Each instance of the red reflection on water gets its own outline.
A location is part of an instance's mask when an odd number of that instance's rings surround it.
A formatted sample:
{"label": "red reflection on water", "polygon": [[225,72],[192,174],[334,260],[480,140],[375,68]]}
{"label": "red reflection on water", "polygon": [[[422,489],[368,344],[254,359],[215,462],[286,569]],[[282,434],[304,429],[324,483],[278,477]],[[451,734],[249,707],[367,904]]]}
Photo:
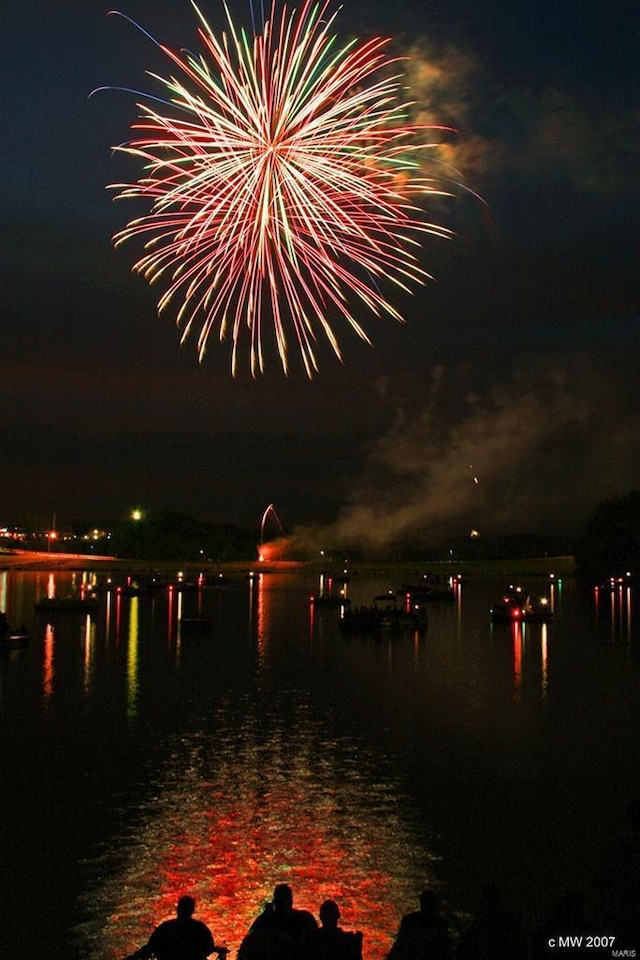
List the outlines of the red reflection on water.
{"label": "red reflection on water", "polygon": [[513,647],[514,696],[514,700],[518,701],[520,697],[521,686],[522,682],[522,664],[523,642],[523,627],[522,623],[519,619],[511,623]]}
{"label": "red reflection on water", "polygon": [[[173,914],[178,897],[188,892],[196,897],[199,917],[211,927],[217,942],[225,943],[237,950],[251,923],[271,894],[275,883],[288,882],[293,887],[296,905],[310,910],[317,916],[321,901],[330,897],[340,903],[343,927],[366,930],[365,956],[382,957],[390,948],[389,927],[397,922],[396,907],[388,901],[393,877],[383,870],[366,869],[374,840],[359,839],[357,857],[354,861],[352,845],[345,846],[338,837],[328,832],[312,810],[306,813],[298,809],[295,798],[282,796],[278,809],[270,812],[264,820],[256,821],[252,810],[240,803],[232,803],[221,816],[212,808],[206,815],[207,824],[204,836],[185,827],[153,865],[148,864],[157,892],[139,904],[136,925],[140,931],[150,930],[161,920]],[[119,953],[136,945],[134,940],[125,943],[130,925],[121,914],[123,940]]]}
{"label": "red reflection on water", "polygon": [[[365,960],[380,960],[389,950],[402,913],[414,907],[420,889],[433,883],[430,854],[410,834],[400,812],[399,790],[372,775],[360,748],[330,739],[306,702],[292,710],[287,693],[269,700],[267,711],[249,706],[238,716],[234,708],[227,718],[222,706],[219,720],[206,734],[187,734],[169,751],[143,804],[135,809],[135,824],[117,840],[118,855],[127,858],[116,870],[108,856],[106,868],[87,898],[89,922],[85,931],[89,954],[100,960],[118,960],[142,944],[160,921],[174,915],[176,901],[186,892],[197,899],[196,914],[210,926],[217,941],[237,950],[250,925],[279,882],[292,884],[296,905],[317,914],[323,899],[332,898],[339,902],[344,928],[363,930]],[[260,574],[249,578],[249,610],[260,671],[263,667],[270,637],[273,597]],[[168,590],[169,643],[181,609],[181,594]],[[180,662],[179,631],[176,636],[176,663]]]}
{"label": "red reflection on water", "polygon": [[47,623],[45,631],[43,665],[43,691],[45,702],[49,701],[53,692],[54,662],[54,628],[51,623]]}
{"label": "red reflection on water", "polygon": [[198,915],[210,926],[216,939],[236,951],[250,924],[271,896],[275,883],[288,882],[293,888],[296,905],[317,914],[322,901],[329,897],[339,902],[344,928],[363,930],[366,960],[380,960],[389,951],[401,914],[413,906],[420,888],[433,883],[428,854],[413,842],[398,814],[398,795],[393,788],[367,781],[359,754],[340,760],[339,748],[311,733],[293,746],[283,731],[275,731],[266,740],[250,722],[235,743],[217,743],[210,757],[202,756],[202,745],[191,749],[183,744],[168,760],[169,779],[141,812],[136,833],[124,843],[129,852],[126,866],[116,875],[108,873],[88,912],[104,920],[95,939],[103,954],[117,960],[145,941],[156,924],[174,913],[177,899],[186,892],[196,898]]}

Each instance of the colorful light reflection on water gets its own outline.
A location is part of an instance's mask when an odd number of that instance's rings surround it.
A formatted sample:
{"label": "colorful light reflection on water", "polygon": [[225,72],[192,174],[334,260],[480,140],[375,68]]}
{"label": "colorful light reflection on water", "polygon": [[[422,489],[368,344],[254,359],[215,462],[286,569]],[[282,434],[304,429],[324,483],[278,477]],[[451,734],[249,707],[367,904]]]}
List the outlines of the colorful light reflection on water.
{"label": "colorful light reflection on water", "polygon": [[320,903],[329,896],[340,903],[344,926],[365,930],[367,957],[380,957],[388,951],[398,917],[407,903],[413,903],[420,885],[429,882],[429,858],[415,841],[401,815],[397,783],[375,783],[367,756],[350,746],[328,739],[321,723],[303,701],[295,706],[295,745],[286,727],[274,721],[265,732],[259,715],[247,702],[240,726],[224,707],[216,716],[218,731],[210,737],[199,733],[173,744],[164,769],[158,772],[159,790],[136,816],[136,826],[118,845],[128,852],[119,872],[104,868],[110,856],[90,866],[95,878],[85,905],[89,913],[107,920],[90,923],[78,932],[87,944],[87,955],[116,958],[144,941],[158,920],[172,914],[178,897],[188,891],[197,898],[199,916],[211,925],[216,939],[236,949],[253,919],[277,882],[291,883],[298,904],[317,913]]}
{"label": "colorful light reflection on water", "polygon": [[[637,615],[627,583],[599,596],[599,616],[568,587],[553,586],[554,622],[492,628],[487,614],[495,585],[470,582],[451,604],[434,606],[426,633],[377,643],[339,633],[335,614],[309,608],[309,588],[299,579],[259,574],[221,591],[161,591],[138,597],[106,593],[98,613],[48,621],[34,612],[34,597],[80,591],[85,581],[80,576],[18,573],[0,577],[0,590],[12,623],[28,622],[33,642],[0,660],[0,720],[6,721],[0,759],[10,763],[15,782],[2,807],[13,865],[23,866],[23,884],[13,884],[12,916],[25,909],[17,928],[27,937],[34,902],[52,925],[45,953],[54,960],[116,960],[146,940],[155,923],[173,914],[177,896],[188,891],[198,899],[198,913],[233,951],[278,881],[292,883],[298,905],[315,911],[327,895],[339,900],[345,927],[364,931],[366,960],[382,960],[402,913],[413,908],[423,884],[443,881],[450,916],[457,920],[487,869],[497,869],[521,898],[539,896],[531,911],[543,908],[544,885],[557,868],[556,887],[581,872],[591,838],[607,818],[582,797],[596,798],[610,819],[626,800],[637,740]],[[181,637],[179,619],[201,611],[213,619],[211,637]],[[354,603],[365,602],[386,584],[355,578],[348,587]],[[569,859],[566,869],[555,852],[559,843]],[[43,922],[32,938],[41,946]],[[616,729],[616,750],[611,749],[610,729]]]}
{"label": "colorful light reflection on water", "polygon": [[[297,904],[316,913],[327,896],[340,902],[343,926],[365,932],[365,958],[380,958],[388,952],[400,917],[425,884],[435,883],[432,855],[412,831],[410,806],[397,782],[380,774],[381,763],[353,739],[334,735],[331,724],[300,688],[279,689],[265,682],[272,660],[270,646],[279,629],[278,616],[289,618],[282,589],[269,590],[262,575],[249,579],[247,601],[258,685],[238,702],[212,695],[210,714],[170,740],[156,769],[142,773],[140,781],[153,783],[152,794],[137,807],[121,835],[113,838],[108,849],[86,863],[87,889],[82,910],[89,919],[76,930],[79,953],[95,960],[115,960],[144,942],[157,922],[173,914],[178,897],[187,892],[196,897],[198,915],[210,925],[217,940],[236,950],[248,928],[278,882],[291,883]],[[106,597],[105,637],[124,662],[128,721],[144,722],[144,706],[140,698],[143,651],[149,642],[141,616],[141,598]],[[179,675],[199,649],[181,641],[179,625],[187,597],[170,589],[162,601],[163,653]],[[204,599],[200,591],[189,594],[189,604],[201,611]],[[91,640],[86,634],[85,657]]]}

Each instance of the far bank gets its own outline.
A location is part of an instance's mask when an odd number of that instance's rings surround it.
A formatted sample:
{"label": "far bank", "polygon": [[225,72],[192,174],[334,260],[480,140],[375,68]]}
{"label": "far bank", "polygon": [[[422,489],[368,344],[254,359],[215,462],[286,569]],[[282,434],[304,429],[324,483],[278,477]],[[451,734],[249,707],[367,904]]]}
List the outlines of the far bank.
{"label": "far bank", "polygon": [[338,556],[326,556],[320,561],[272,561],[267,563],[258,561],[208,562],[153,560],[130,560],[108,556],[79,554],[13,551],[0,553],[0,570],[79,570],[98,569],[108,573],[133,574],[138,575],[149,572],[171,573],[181,569],[187,575],[192,572],[220,572],[230,575],[243,575],[249,572],[318,573],[333,571],[347,572],[351,575],[392,572],[435,571],[447,575],[512,577],[535,576],[571,576],[575,571],[575,559],[572,555],[550,557],[485,559],[481,560],[455,559],[441,561],[427,560],[377,560],[347,561]]}

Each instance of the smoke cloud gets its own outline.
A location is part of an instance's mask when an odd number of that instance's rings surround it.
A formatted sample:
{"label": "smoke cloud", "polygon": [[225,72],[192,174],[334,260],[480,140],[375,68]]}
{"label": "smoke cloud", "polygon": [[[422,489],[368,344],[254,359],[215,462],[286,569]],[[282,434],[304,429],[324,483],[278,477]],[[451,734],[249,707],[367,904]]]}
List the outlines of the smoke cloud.
{"label": "smoke cloud", "polygon": [[414,118],[418,124],[451,126],[452,134],[434,132],[432,139],[438,142],[425,154],[427,167],[432,174],[452,179],[481,192],[490,178],[516,174],[538,183],[546,179],[563,183],[585,194],[614,196],[630,190],[637,166],[637,145],[640,132],[640,111],[609,104],[604,111],[600,105],[582,102],[569,92],[551,87],[536,92],[513,85],[508,88],[501,87],[473,52],[452,44],[421,39],[407,51],[406,73],[409,96],[414,102]]}
{"label": "smoke cloud", "polygon": [[[475,529],[481,536],[526,533],[572,535],[580,531],[597,502],[632,490],[640,467],[640,413],[622,415],[625,399],[616,395],[606,374],[587,361],[576,360],[567,365],[540,363],[515,368],[499,386],[481,393],[464,387],[469,371],[434,367],[421,405],[407,397],[398,399],[392,428],[374,444],[364,471],[335,523],[322,530],[296,530],[297,543],[350,545],[378,551],[403,542],[440,543],[446,537],[463,537]],[[382,394],[388,396],[392,388],[387,380],[379,385]]]}

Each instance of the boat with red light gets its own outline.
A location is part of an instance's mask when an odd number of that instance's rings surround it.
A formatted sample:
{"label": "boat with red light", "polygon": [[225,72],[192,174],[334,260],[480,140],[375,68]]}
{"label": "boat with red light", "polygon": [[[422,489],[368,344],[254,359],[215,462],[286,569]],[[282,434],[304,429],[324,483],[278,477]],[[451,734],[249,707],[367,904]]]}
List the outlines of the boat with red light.
{"label": "boat with red light", "polygon": [[537,605],[533,603],[530,596],[520,587],[512,589],[493,605],[490,611],[491,620],[495,623],[519,622],[546,623],[553,619],[553,613],[547,597],[541,597]]}

